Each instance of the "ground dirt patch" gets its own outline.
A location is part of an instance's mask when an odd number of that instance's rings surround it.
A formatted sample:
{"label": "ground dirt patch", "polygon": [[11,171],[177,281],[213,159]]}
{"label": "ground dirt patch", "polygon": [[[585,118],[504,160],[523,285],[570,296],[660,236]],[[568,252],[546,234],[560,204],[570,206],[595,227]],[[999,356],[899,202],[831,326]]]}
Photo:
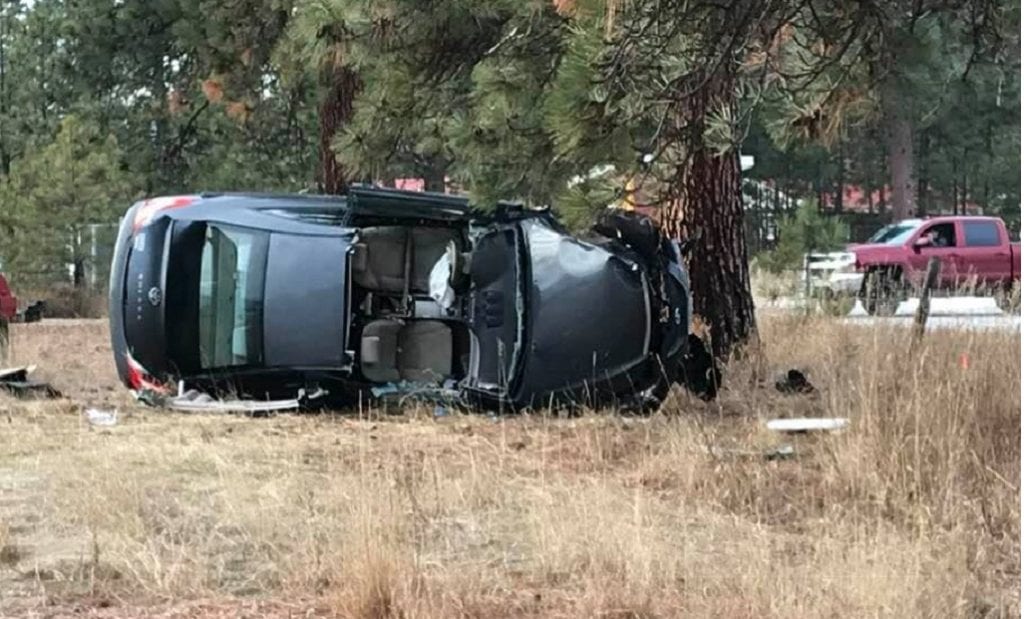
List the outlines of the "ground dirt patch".
{"label": "ground dirt patch", "polygon": [[[675,393],[662,414],[644,418],[596,412],[579,417],[451,415],[438,419],[418,408],[388,416],[372,414],[280,415],[264,419],[173,414],[138,407],[118,388],[102,321],[15,326],[15,358],[35,364],[69,399],[34,403],[0,398],[0,615],[47,617],[751,617],[1007,617],[1019,614],[1020,344],[1018,334],[931,334],[912,355],[906,331],[844,327],[824,319],[772,318],[762,324],[763,347],[730,366],[721,400],[709,404]],[[763,418],[802,415],[849,416],[850,430],[831,436],[782,439],[763,430]],[[773,390],[774,373],[790,367],[804,368],[819,391],[813,396],[785,396]],[[118,407],[121,423],[107,430],[90,427],[81,417],[85,405]],[[795,448],[797,457],[769,461],[759,455],[785,441]]]}

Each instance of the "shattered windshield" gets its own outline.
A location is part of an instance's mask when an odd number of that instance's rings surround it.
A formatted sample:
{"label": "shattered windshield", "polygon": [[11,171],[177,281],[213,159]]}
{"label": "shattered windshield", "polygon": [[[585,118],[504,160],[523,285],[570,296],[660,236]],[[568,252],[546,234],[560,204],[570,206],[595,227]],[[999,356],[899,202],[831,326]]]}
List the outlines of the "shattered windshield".
{"label": "shattered windshield", "polygon": [[262,322],[266,251],[266,235],[229,226],[211,225],[207,227],[201,260],[199,306],[199,354],[201,366],[205,369],[256,364],[262,362]]}

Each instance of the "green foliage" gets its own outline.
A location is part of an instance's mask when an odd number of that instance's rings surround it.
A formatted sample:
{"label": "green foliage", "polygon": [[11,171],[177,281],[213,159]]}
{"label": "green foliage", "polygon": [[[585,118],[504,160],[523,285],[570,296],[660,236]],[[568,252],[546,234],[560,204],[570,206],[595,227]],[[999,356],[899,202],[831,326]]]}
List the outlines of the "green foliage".
{"label": "green foliage", "polygon": [[839,219],[822,214],[816,203],[808,200],[801,203],[795,213],[782,221],[777,229],[778,244],[775,249],[758,256],[757,263],[771,273],[800,268],[805,254],[811,252],[823,252],[840,250],[849,239],[849,230]]}
{"label": "green foliage", "polygon": [[[69,183],[43,169],[67,170],[56,145],[87,143],[98,154],[74,164],[119,172],[130,186],[150,195],[193,190],[299,190],[311,187],[318,163],[318,110],[332,71],[341,65],[356,70],[363,85],[348,125],[334,136],[333,146],[346,173],[359,180],[385,181],[395,177],[450,178],[483,206],[507,198],[554,206],[572,226],[586,227],[596,213],[618,198],[622,177],[644,169],[664,188],[693,137],[671,107],[719,61],[736,69],[737,108],[711,102],[703,112],[700,141],[711,149],[726,150],[745,138],[741,150],[757,159],[748,176],[770,181],[792,196],[832,195],[841,183],[876,190],[888,184],[882,99],[895,100],[916,121],[915,174],[927,189],[922,205],[930,211],[947,210],[964,195],[992,212],[1020,215],[1020,50],[997,42],[1019,26],[1019,5],[1005,1],[952,3],[911,19],[918,2],[820,2],[790,5],[785,29],[767,4],[744,48],[725,49],[738,19],[708,2],[497,0],[133,0],[6,0],[0,3],[0,169],[0,252],[11,254],[11,234],[34,239],[27,230],[58,211],[68,225],[95,219],[116,220],[126,199],[111,200],[109,210],[86,208],[80,216],[64,212]],[[86,205],[101,184],[71,170]],[[570,180],[610,163],[617,172],[573,185]],[[37,247],[61,255],[67,252],[49,240]],[[651,166],[640,165],[641,156],[654,151],[660,157]],[[756,59],[774,53],[769,72]]]}
{"label": "green foliage", "polygon": [[0,186],[4,209],[10,218],[13,235],[9,241],[5,240],[4,255],[5,267],[15,273],[39,273],[73,264],[80,277],[89,260],[87,227],[91,224],[105,224],[116,220],[133,198],[135,182],[122,168],[123,155],[114,136],[102,134],[96,125],[73,116],[63,118],[53,143],[27,153],[14,164],[9,175]]}

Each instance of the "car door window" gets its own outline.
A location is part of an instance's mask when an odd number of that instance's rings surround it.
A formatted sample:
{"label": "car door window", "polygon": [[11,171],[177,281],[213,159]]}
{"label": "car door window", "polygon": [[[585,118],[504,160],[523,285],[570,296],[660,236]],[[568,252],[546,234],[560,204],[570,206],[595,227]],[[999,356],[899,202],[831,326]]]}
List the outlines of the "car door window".
{"label": "car door window", "polygon": [[930,238],[930,243],[929,247],[936,248],[948,248],[957,246],[956,240],[955,227],[953,222],[932,225],[923,232],[923,236]]}
{"label": "car door window", "polygon": [[997,225],[993,222],[982,221],[980,222],[964,222],[964,229],[965,243],[967,247],[990,247],[1002,245]]}
{"label": "car door window", "polygon": [[228,226],[210,225],[207,229],[201,260],[199,307],[199,349],[201,367],[209,369],[260,363],[262,359],[262,330],[263,289],[265,273],[266,235]]}

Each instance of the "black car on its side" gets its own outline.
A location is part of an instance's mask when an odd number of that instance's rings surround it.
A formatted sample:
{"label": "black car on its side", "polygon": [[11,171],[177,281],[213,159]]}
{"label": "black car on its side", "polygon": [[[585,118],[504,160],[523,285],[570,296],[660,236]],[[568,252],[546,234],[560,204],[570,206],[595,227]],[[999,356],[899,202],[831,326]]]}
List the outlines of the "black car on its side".
{"label": "black car on its side", "polygon": [[204,392],[263,399],[294,396],[297,391],[327,393],[326,402],[339,406],[384,393],[412,393],[452,397],[470,406],[517,409],[562,404],[656,407],[681,373],[688,345],[691,312],[688,280],[678,245],[660,236],[650,220],[626,213],[608,218],[593,239],[583,240],[568,233],[551,213],[505,202],[486,212],[475,210],[463,197],[356,186],[345,196],[209,194],[155,198],[134,204],[123,218],[115,250],[110,286],[110,327],[116,364],[122,381],[134,391],[158,390],[176,382]]}

